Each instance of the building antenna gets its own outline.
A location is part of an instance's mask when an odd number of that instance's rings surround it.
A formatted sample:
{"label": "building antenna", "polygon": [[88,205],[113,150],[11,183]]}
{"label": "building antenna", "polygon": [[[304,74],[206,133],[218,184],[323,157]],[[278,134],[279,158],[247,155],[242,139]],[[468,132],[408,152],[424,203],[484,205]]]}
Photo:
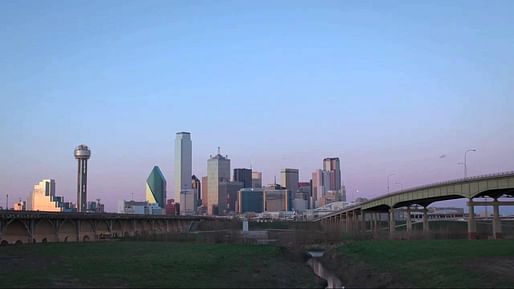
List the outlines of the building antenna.
{"label": "building antenna", "polygon": [[276,176],[274,176],[274,183],[276,186]]}
{"label": "building antenna", "polygon": [[217,148],[218,156],[220,153],[220,146],[218,146]]}

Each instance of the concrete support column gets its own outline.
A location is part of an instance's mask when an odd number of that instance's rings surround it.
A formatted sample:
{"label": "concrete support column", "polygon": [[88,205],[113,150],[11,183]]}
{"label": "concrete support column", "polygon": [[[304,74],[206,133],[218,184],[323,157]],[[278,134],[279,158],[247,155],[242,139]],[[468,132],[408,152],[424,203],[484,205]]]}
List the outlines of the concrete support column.
{"label": "concrete support column", "polygon": [[499,211],[499,207],[498,200],[496,199],[494,199],[493,204],[493,238],[496,239],[501,239],[502,237],[502,232],[501,221]]}
{"label": "concrete support column", "polygon": [[360,222],[361,226],[361,230],[362,232],[366,232],[367,231],[366,214],[364,211],[361,211],[361,220]]}
{"label": "concrete support column", "polygon": [[374,214],[372,211],[369,215],[369,228],[370,232],[373,232],[374,230],[374,226],[373,228],[374,224],[373,225],[374,218]]}
{"label": "concrete support column", "polygon": [[406,212],[406,230],[409,234],[412,230],[412,225],[411,212],[410,207],[407,207]]}
{"label": "concrete support column", "polygon": [[344,228],[345,226],[345,232],[348,233],[349,231],[349,224],[348,213],[349,212],[345,213],[345,217],[344,221],[345,225]]}
{"label": "concrete support column", "polygon": [[424,233],[428,233],[429,231],[429,222],[428,213],[428,209],[429,208],[425,207],[423,209],[423,231]]}
{"label": "concrete support column", "polygon": [[389,229],[390,237],[392,238],[394,236],[395,228],[395,223],[394,208],[391,208],[389,211]]}
{"label": "concrete support column", "polygon": [[34,242],[35,235],[36,221],[34,220],[30,220],[28,226],[29,230],[29,234],[30,236],[28,240],[29,245],[30,244]]}
{"label": "concrete support column", "polygon": [[371,221],[370,219],[371,225],[371,229],[373,233],[374,231],[375,233],[377,224],[376,221],[376,214],[377,213],[373,212],[371,214]]}
{"label": "concrete support column", "polygon": [[356,211],[353,211],[352,218],[352,222],[353,230],[354,232],[358,232],[359,230],[359,224],[358,215]]}
{"label": "concrete support column", "polygon": [[81,228],[80,224],[81,222],[82,221],[78,220],[76,222],[76,233],[77,237],[76,241],[78,242],[82,241],[79,239],[81,238],[80,234]]}
{"label": "concrete support column", "polygon": [[354,231],[357,233],[359,230],[359,216],[357,212],[358,211],[354,211],[353,216],[353,221]]}
{"label": "concrete support column", "polygon": [[468,208],[468,237],[470,240],[477,239],[476,228],[476,224],[474,216],[474,204],[472,200],[473,199],[469,199],[468,204],[467,202]]}

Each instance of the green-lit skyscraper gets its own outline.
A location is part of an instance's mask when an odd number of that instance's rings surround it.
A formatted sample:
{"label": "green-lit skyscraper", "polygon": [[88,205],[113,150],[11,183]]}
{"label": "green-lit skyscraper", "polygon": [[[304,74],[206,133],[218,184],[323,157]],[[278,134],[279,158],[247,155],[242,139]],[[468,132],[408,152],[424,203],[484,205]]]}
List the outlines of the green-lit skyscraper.
{"label": "green-lit skyscraper", "polygon": [[151,204],[157,204],[161,208],[165,208],[166,202],[166,181],[159,167],[158,166],[154,166],[150,174],[147,179],[146,184],[146,200]]}

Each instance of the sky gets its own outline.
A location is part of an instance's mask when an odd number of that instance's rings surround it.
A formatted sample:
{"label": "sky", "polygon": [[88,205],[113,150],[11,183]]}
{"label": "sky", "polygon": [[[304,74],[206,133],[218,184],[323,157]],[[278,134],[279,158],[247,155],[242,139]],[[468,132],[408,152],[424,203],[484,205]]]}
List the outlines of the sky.
{"label": "sky", "polygon": [[119,200],[134,198],[144,199],[145,181],[154,165],[159,165],[167,179],[169,199],[174,195],[174,140],[176,131],[191,131],[193,147],[193,174],[206,176],[207,160],[218,148],[231,159],[231,168],[250,167],[263,173],[263,183],[272,183],[283,167],[299,168],[301,181],[309,181],[312,171],[321,168],[324,157],[341,158],[342,176],[349,198],[378,196],[387,192],[387,175],[394,173],[389,182],[392,190],[463,177],[464,151],[471,148],[478,150],[467,155],[468,176],[514,170],[514,1],[194,1],[91,1],[49,1],[0,0],[0,175],[0,206],[4,206],[5,194],[9,194],[10,203],[27,197],[40,179],[56,179],[57,193],[76,203],[76,162],[72,152],[78,144],[87,144],[93,153],[89,162],[88,200],[101,199],[108,211],[115,211]]}

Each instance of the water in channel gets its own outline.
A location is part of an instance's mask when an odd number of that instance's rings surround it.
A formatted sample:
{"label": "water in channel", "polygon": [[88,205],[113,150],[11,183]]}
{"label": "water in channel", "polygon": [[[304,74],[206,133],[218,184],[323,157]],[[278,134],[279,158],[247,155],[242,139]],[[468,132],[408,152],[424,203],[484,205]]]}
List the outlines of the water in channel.
{"label": "water in channel", "polygon": [[308,252],[309,255],[312,256],[306,263],[312,268],[314,273],[321,278],[327,281],[327,289],[338,288],[344,288],[341,281],[335,274],[324,268],[319,258],[323,255],[323,252]]}

